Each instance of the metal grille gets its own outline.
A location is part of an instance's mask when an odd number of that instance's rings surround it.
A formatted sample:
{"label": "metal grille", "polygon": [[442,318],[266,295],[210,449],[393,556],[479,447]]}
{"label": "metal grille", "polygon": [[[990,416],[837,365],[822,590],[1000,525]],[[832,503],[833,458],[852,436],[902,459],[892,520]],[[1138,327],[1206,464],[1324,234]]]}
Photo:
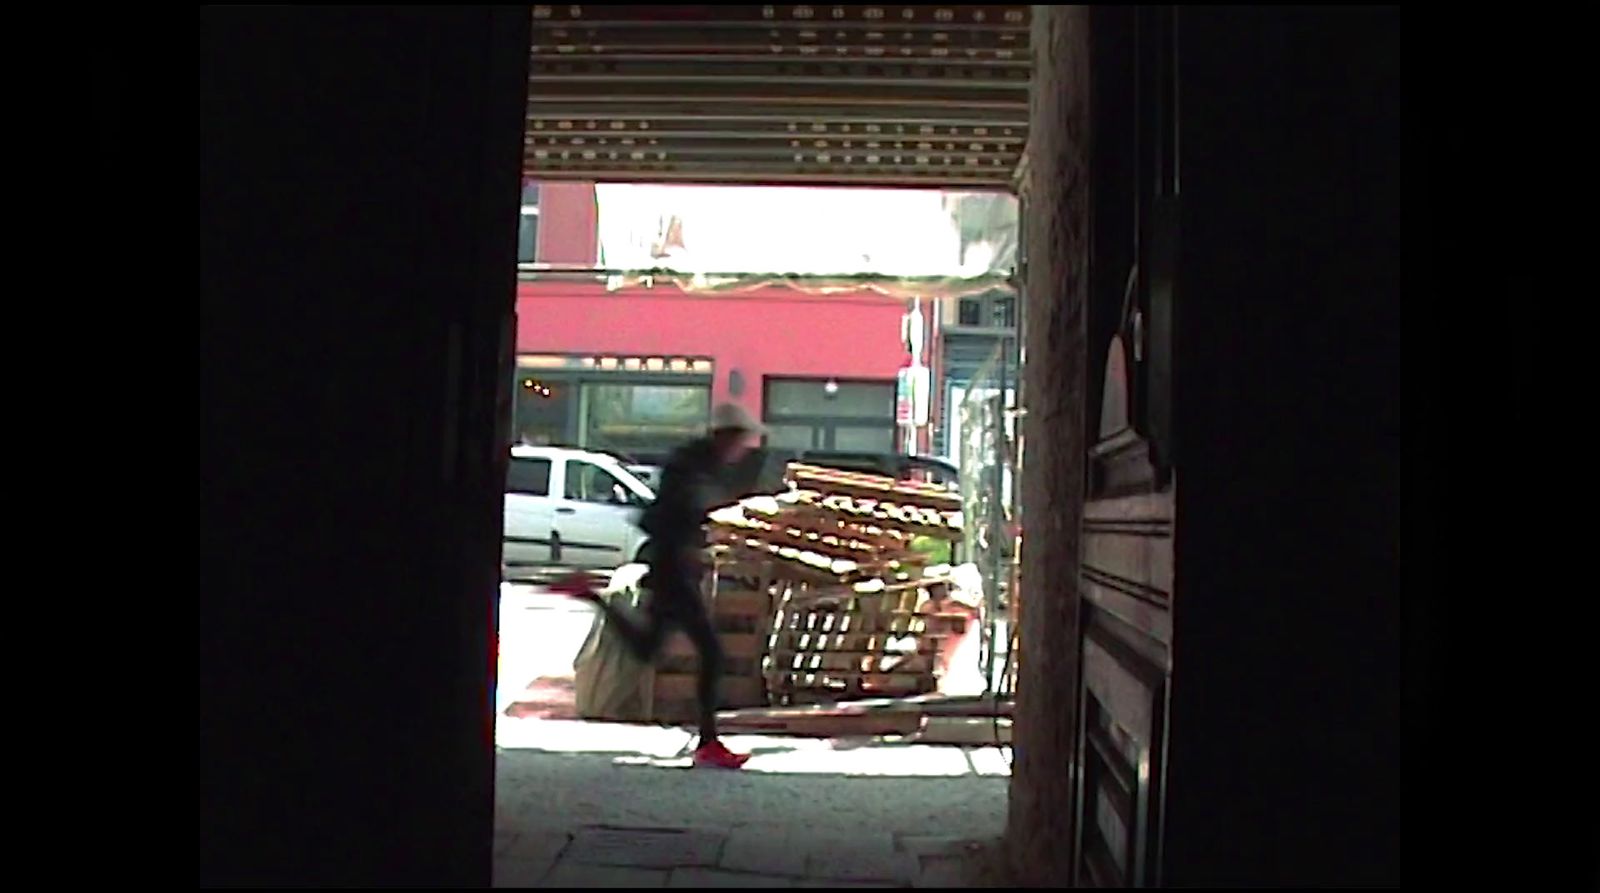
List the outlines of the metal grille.
{"label": "metal grille", "polygon": [[986,364],[991,365],[998,345],[1004,343],[1009,376],[1007,387],[1014,388],[1020,368],[1020,355],[1017,338],[1013,336],[1002,340],[999,335],[963,334],[946,334],[940,361],[943,392],[940,423],[933,426],[933,450],[935,454],[949,456],[959,462],[959,445],[947,443],[950,428],[949,419],[962,411],[962,406],[953,399],[956,387],[968,392],[974,388],[996,387],[992,381],[977,381]]}
{"label": "metal grille", "polygon": [[980,640],[984,678],[993,686],[998,680],[1002,648],[998,621],[1006,615],[1014,558],[1010,533],[1013,514],[1015,444],[1008,420],[1014,401],[1012,370],[1004,343],[996,343],[989,358],[974,375],[971,388],[957,410],[962,416],[962,432],[959,446],[965,559],[975,565],[983,580],[984,599]]}
{"label": "metal grille", "polygon": [[615,6],[535,5],[524,166],[529,176],[547,179],[837,184],[1009,189],[1027,137],[1030,71],[1028,6]]}

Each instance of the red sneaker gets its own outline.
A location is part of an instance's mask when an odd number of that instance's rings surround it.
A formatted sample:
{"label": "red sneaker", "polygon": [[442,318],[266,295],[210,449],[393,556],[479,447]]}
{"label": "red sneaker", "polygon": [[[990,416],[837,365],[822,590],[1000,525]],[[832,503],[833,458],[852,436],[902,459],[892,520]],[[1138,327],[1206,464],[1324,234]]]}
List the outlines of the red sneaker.
{"label": "red sneaker", "polygon": [[703,745],[695,751],[693,763],[696,767],[705,768],[730,769],[740,769],[751,757],[747,754],[736,754],[730,751],[718,740],[709,744]]}

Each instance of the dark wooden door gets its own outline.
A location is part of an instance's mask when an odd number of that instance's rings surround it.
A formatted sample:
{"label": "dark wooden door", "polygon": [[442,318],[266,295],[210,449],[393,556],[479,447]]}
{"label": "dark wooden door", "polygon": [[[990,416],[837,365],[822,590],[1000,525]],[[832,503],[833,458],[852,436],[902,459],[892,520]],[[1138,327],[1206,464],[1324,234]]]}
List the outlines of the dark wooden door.
{"label": "dark wooden door", "polygon": [[1089,429],[1081,575],[1078,759],[1076,883],[1087,886],[1152,886],[1162,883],[1163,812],[1172,654],[1176,477],[1171,444],[1171,323],[1175,293],[1176,222],[1175,131],[1170,117],[1172,12],[1170,7],[1095,9],[1095,195],[1088,323],[1093,404],[1086,415]]}
{"label": "dark wooden door", "polygon": [[1394,9],[1095,7],[1091,13],[1092,123],[1085,486],[1078,611],[1078,717],[1074,796],[1075,882],[1091,886],[1382,886],[1398,879],[1399,379],[1399,26]]}

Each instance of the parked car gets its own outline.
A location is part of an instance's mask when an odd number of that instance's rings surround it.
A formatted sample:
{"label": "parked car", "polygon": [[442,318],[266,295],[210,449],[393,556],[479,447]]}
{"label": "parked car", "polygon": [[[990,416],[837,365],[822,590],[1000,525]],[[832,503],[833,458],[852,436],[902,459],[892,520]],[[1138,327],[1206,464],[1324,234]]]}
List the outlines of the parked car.
{"label": "parked car", "polygon": [[814,450],[799,451],[787,450],[768,450],[760,461],[765,464],[759,475],[770,479],[774,474],[781,476],[783,467],[789,462],[795,461],[848,471],[853,471],[890,476],[903,481],[918,481],[943,485],[950,490],[960,489],[960,471],[955,465],[941,458],[932,456],[897,453],[874,453]]}
{"label": "parked car", "polygon": [[663,468],[657,465],[635,464],[626,464],[626,468],[654,491],[658,489]]}
{"label": "parked car", "polygon": [[856,453],[814,450],[799,451],[781,448],[763,448],[752,451],[741,461],[726,471],[725,482],[735,496],[741,496],[776,493],[784,489],[784,476],[788,463],[798,461],[848,471],[855,471],[891,476],[903,481],[916,481],[941,485],[952,492],[960,490],[960,472],[954,464],[935,456],[888,453]]}
{"label": "parked car", "polygon": [[547,568],[611,569],[638,560],[646,544],[646,536],[637,526],[638,515],[654,498],[654,491],[612,455],[562,447],[514,446],[511,451],[504,506],[503,563],[507,577],[525,577]]}
{"label": "parked car", "polygon": [[839,451],[810,450],[800,454],[800,461],[831,468],[892,476],[903,481],[915,481],[942,485],[951,490],[960,489],[960,472],[957,466],[939,457],[916,454],[855,453]]}

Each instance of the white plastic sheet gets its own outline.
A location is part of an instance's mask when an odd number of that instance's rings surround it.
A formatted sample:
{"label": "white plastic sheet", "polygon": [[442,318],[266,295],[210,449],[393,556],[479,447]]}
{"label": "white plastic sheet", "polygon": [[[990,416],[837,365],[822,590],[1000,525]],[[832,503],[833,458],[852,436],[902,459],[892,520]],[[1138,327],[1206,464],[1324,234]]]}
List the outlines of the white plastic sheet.
{"label": "white plastic sheet", "polygon": [[669,282],[689,291],[741,291],[779,283],[817,294],[869,291],[892,295],[930,297],[981,292],[1007,284],[1017,257],[1017,204],[1012,196],[932,190],[722,186],[670,184],[597,184],[600,268],[610,271],[610,288]]}

